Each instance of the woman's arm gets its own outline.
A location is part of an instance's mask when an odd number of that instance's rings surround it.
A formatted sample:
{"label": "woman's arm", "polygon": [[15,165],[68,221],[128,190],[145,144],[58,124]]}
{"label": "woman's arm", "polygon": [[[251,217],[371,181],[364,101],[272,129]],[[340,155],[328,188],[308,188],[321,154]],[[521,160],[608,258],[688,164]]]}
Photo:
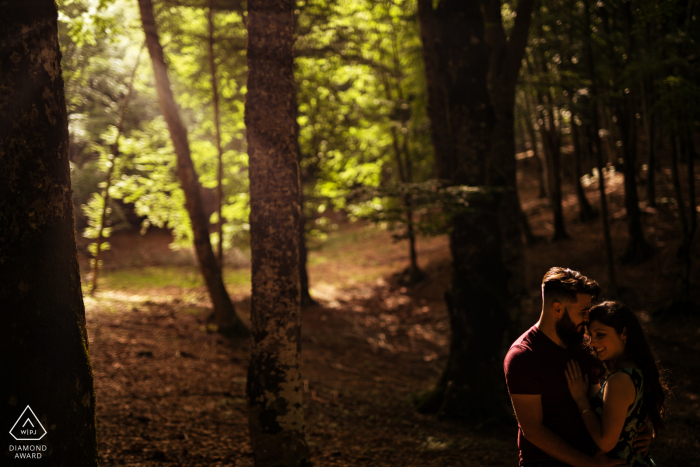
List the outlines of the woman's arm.
{"label": "woman's arm", "polygon": [[580,368],[576,362],[569,362],[566,375],[570,390],[579,409],[582,413],[582,418],[589,433],[596,444],[603,452],[608,452],[617,444],[623,429],[628,408],[634,401],[637,392],[631,379],[626,373],[616,373],[609,378],[603,394],[603,410],[602,421],[598,419],[591,409],[591,405],[586,395],[588,387],[588,376],[582,378]]}

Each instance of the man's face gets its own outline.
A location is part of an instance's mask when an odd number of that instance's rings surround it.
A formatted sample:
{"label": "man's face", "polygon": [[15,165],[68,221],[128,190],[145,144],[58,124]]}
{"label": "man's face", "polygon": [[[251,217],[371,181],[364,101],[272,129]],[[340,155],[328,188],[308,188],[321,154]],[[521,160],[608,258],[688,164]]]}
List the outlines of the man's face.
{"label": "man's face", "polygon": [[555,329],[557,334],[564,344],[568,347],[580,345],[583,341],[586,329],[589,319],[589,313],[591,306],[591,296],[584,294],[577,294],[577,301],[574,302],[566,300],[559,305],[563,308],[562,316],[555,324]]}

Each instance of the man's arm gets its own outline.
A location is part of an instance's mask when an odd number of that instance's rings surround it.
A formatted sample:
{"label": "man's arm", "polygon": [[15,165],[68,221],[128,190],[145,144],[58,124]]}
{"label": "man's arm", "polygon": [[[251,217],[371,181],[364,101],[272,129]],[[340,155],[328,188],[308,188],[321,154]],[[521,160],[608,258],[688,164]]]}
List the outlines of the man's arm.
{"label": "man's arm", "polygon": [[592,457],[583,453],[572,447],[543,424],[543,416],[541,400],[541,395],[511,394],[512,403],[523,434],[526,438],[540,449],[552,457],[574,467],[611,467],[621,465],[625,465],[625,461],[620,459],[609,459],[603,456]]}

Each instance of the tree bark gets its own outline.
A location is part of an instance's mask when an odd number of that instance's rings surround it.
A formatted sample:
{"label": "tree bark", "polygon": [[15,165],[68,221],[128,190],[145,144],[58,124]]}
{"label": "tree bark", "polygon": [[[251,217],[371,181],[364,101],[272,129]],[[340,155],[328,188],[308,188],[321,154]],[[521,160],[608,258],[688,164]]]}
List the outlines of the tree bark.
{"label": "tree bark", "polygon": [[181,121],[173,96],[162,49],[158,36],[153,10],[152,0],[139,0],[140,12],[147,45],[153,66],[161,109],[166,120],[177,157],[177,171],[186,199],[186,207],[191,221],[194,237],[195,252],[213,304],[215,320],[221,332],[228,335],[244,337],[248,335],[248,330],[237,315],[225,287],[219,266],[211,246],[208,227],[209,223],[203,207],[199,181],[191,158],[187,132]]}
{"label": "tree bark", "polygon": [[[0,181],[0,319],[0,372],[4,380],[0,387],[1,413],[4,429],[10,430],[29,405],[47,434],[40,440],[32,443],[47,446],[41,457],[47,466],[98,466],[95,420],[95,396],[76,244],[69,163],[69,137],[57,24],[57,10],[53,0],[28,0],[0,4]],[[3,449],[3,465],[24,465],[24,460],[17,461],[5,445]],[[5,438],[12,445],[27,442],[15,442],[6,431]]]}
{"label": "tree bark", "polygon": [[487,79],[489,95],[495,114],[495,122],[491,132],[491,162],[493,169],[491,176],[495,178],[494,183],[506,187],[500,207],[499,222],[501,228],[503,261],[509,273],[508,286],[508,305],[511,323],[518,327],[522,308],[521,302],[527,295],[527,288],[525,282],[525,272],[523,236],[533,237],[531,231],[524,231],[525,226],[529,227],[527,219],[522,212],[517,185],[517,171],[515,139],[515,109],[516,85],[528,39],[534,0],[520,0],[517,5],[516,15],[510,37],[506,36],[501,13],[501,0],[481,0],[481,8],[485,27],[484,39],[490,50]]}
{"label": "tree bark", "polygon": [[657,163],[656,158],[655,125],[655,114],[653,111],[653,79],[641,81],[643,120],[646,136],[647,150],[648,152],[646,190],[647,205],[650,207],[656,207],[656,188],[655,173]]}
{"label": "tree bark", "polygon": [[300,186],[300,209],[299,232],[299,269],[300,279],[301,307],[318,305],[318,302],[311,297],[309,287],[309,278],[307,269],[308,253],[306,242],[306,217],[303,210],[304,202],[304,198],[301,185]]}
{"label": "tree bark", "polygon": [[[448,363],[435,387],[417,400],[419,411],[437,413],[446,417],[480,420],[501,416],[503,412],[501,392],[493,389],[499,387],[501,379],[499,357],[503,338],[509,326],[508,303],[508,271],[503,262],[499,216],[501,196],[497,194],[472,202],[473,211],[452,215],[450,245],[453,262],[451,285],[445,296],[449,313],[452,333]],[[428,109],[438,176],[452,185],[482,186],[497,181],[504,185],[505,177],[493,177],[491,134],[496,120],[487,85],[489,54],[484,38],[484,18],[477,2],[441,1],[435,9],[432,0],[419,0],[418,8],[428,93]]]}
{"label": "tree bark", "polygon": [[582,160],[582,145],[578,126],[573,118],[576,116],[572,98],[573,90],[568,91],[571,113],[571,120],[570,125],[573,143],[574,163],[574,182],[577,199],[579,206],[579,218],[583,223],[593,219],[595,215],[591,206],[586,196],[581,182],[582,172],[581,168]]}
{"label": "tree bark", "polygon": [[214,113],[215,135],[218,157],[217,186],[216,198],[218,220],[217,227],[219,240],[218,251],[218,263],[223,276],[224,261],[223,252],[223,218],[222,214],[223,196],[222,182],[223,178],[223,153],[221,145],[219,110],[218,84],[217,80],[216,67],[214,52],[214,29],[212,0],[207,0],[208,17],[208,51],[212,90],[212,100]]}
{"label": "tree bark", "polygon": [[299,143],[299,137],[300,129],[298,121],[298,104],[295,99],[294,106],[294,124],[296,137],[295,141],[299,164],[299,204],[300,208],[299,231],[299,267],[300,283],[301,305],[303,307],[319,305],[318,303],[310,294],[309,278],[307,265],[308,261],[308,251],[306,243],[306,224],[307,220],[304,208],[305,204],[304,193],[304,188],[308,175],[301,167],[302,154]]}
{"label": "tree bark", "polygon": [[249,154],[251,247],[252,267],[252,350],[247,382],[249,429],[256,467],[310,466],[308,446],[305,439],[300,367],[300,285],[299,268],[300,196],[297,134],[295,121],[296,109],[293,64],[294,0],[249,0],[248,5],[248,90],[245,107],[245,118]]}
{"label": "tree bark", "polygon": [[551,241],[557,241],[569,238],[565,226],[562,202],[561,177],[561,138],[559,130],[556,126],[552,103],[552,97],[548,90],[546,93],[538,90],[538,102],[543,109],[539,114],[543,123],[540,127],[540,133],[543,143],[549,184],[548,182],[553,215],[554,233]]}
{"label": "tree bark", "polygon": [[538,198],[547,198],[547,186],[545,169],[539,149],[535,130],[532,121],[533,114],[531,108],[529,96],[528,98],[527,94],[524,98],[526,106],[526,115],[527,113],[525,124],[533,146],[533,153],[536,160],[536,164],[538,173],[538,179],[539,191]]}

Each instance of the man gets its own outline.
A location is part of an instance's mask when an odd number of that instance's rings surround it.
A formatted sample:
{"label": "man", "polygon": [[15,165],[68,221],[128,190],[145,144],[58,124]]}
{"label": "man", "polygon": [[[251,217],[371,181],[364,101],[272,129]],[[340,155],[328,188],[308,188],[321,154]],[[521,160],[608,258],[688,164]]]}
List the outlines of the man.
{"label": "man", "polygon": [[[556,267],[550,269],[545,275],[542,282],[542,294],[543,306],[539,321],[515,341],[506,355],[504,366],[507,385],[519,424],[518,443],[520,451],[520,465],[530,467],[608,467],[624,465],[624,461],[609,459],[603,454],[592,456],[598,449],[588,433],[576,404],[570,394],[565,376],[566,365],[571,359],[578,362],[584,375],[588,375],[591,382],[597,381],[596,360],[584,347],[583,343],[591,302],[600,294],[600,287],[596,282],[571,269]],[[638,444],[644,449],[651,437],[647,434],[638,439]]]}

